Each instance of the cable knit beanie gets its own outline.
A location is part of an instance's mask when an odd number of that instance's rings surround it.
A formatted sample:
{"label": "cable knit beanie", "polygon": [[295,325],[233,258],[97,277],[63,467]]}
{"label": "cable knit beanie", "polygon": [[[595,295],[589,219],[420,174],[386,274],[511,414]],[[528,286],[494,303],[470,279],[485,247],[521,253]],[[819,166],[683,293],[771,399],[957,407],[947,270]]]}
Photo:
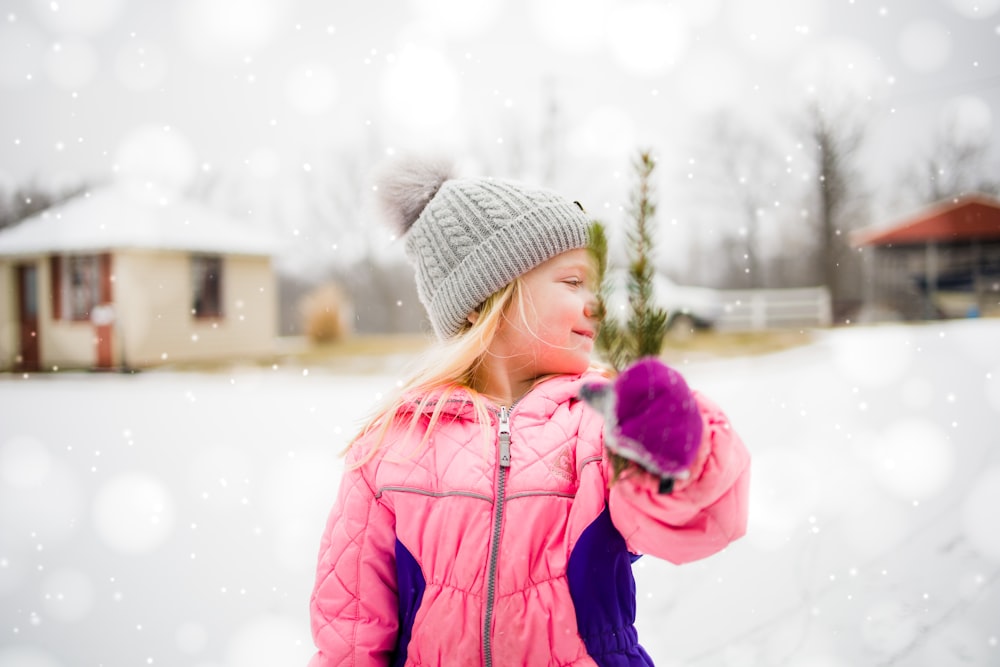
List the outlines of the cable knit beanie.
{"label": "cable knit beanie", "polygon": [[427,311],[435,333],[443,341],[460,333],[468,315],[489,297],[514,279],[549,259],[566,251],[586,247],[589,239],[589,219],[578,205],[551,191],[510,181],[488,178],[454,178],[449,162],[403,158],[385,166],[376,180],[376,193],[390,222],[404,238],[407,257],[415,267],[418,296]]}

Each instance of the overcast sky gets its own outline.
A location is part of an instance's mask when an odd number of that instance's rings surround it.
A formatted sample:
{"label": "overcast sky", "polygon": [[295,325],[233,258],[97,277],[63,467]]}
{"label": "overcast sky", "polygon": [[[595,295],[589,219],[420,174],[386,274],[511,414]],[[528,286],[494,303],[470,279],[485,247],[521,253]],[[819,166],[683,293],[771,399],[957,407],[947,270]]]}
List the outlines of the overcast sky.
{"label": "overcast sky", "polygon": [[249,173],[265,189],[281,175],[305,173],[326,153],[360,151],[381,155],[416,148],[447,148],[477,169],[499,171],[517,168],[519,177],[538,177],[588,203],[588,210],[616,206],[613,183],[621,180],[636,149],[645,146],[672,161],[670,178],[689,164],[693,177],[704,157],[695,141],[713,111],[729,107],[752,123],[787,125],[812,95],[826,104],[844,104],[866,117],[867,134],[863,164],[869,180],[884,189],[929,141],[929,134],[950,119],[974,136],[995,137],[1000,107],[1000,0],[367,0],[361,3],[308,0],[0,0],[0,183],[97,181],[116,174],[149,171],[183,185],[199,174]]}

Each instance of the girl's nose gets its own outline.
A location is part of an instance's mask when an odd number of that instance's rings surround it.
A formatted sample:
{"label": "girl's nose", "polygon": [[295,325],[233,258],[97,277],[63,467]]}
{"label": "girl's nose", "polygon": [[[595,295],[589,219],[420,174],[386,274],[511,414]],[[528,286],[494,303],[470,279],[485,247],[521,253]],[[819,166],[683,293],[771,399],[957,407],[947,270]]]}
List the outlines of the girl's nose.
{"label": "girl's nose", "polygon": [[584,308],[584,312],[586,317],[594,319],[598,319],[600,316],[600,304],[595,294],[591,294],[585,303]]}

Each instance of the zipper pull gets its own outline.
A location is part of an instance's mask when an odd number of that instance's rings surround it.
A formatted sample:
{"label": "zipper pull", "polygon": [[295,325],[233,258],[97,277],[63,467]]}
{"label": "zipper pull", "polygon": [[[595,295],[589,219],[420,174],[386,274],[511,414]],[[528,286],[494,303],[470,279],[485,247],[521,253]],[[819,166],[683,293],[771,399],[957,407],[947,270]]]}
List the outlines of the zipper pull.
{"label": "zipper pull", "polygon": [[499,417],[499,428],[500,466],[506,468],[510,467],[511,460],[510,453],[510,433],[509,416],[506,406],[501,406]]}

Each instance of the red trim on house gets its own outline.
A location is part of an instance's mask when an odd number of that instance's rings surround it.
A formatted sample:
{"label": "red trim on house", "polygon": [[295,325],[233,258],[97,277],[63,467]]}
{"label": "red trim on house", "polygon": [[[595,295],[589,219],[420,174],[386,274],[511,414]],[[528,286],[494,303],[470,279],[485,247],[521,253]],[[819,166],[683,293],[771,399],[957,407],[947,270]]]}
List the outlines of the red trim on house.
{"label": "red trim on house", "polygon": [[109,304],[113,302],[112,293],[112,257],[110,253],[102,253],[99,257],[100,293],[100,303],[105,304]]}
{"label": "red trim on house", "polygon": [[943,242],[1000,241],[1000,201],[977,195],[972,195],[935,205],[916,215],[888,228],[858,231],[853,240],[855,246],[924,244],[930,242]]}
{"label": "red trim on house", "polygon": [[40,367],[40,344],[38,326],[38,315],[37,272],[35,264],[18,264],[16,268],[16,273],[19,331],[19,354],[18,361],[15,367],[22,371],[37,371]]}
{"label": "red trim on house", "polygon": [[[108,369],[113,367],[113,349],[112,344],[113,340],[114,322],[103,322],[95,324],[96,350],[96,368]],[[99,267],[100,303],[101,307],[112,307],[112,259],[110,253],[100,254],[98,261]]]}
{"label": "red trim on house", "polygon": [[54,255],[50,257],[50,284],[53,312],[53,319],[57,321],[63,319],[62,288],[62,278],[63,264],[62,257],[58,255]]}

